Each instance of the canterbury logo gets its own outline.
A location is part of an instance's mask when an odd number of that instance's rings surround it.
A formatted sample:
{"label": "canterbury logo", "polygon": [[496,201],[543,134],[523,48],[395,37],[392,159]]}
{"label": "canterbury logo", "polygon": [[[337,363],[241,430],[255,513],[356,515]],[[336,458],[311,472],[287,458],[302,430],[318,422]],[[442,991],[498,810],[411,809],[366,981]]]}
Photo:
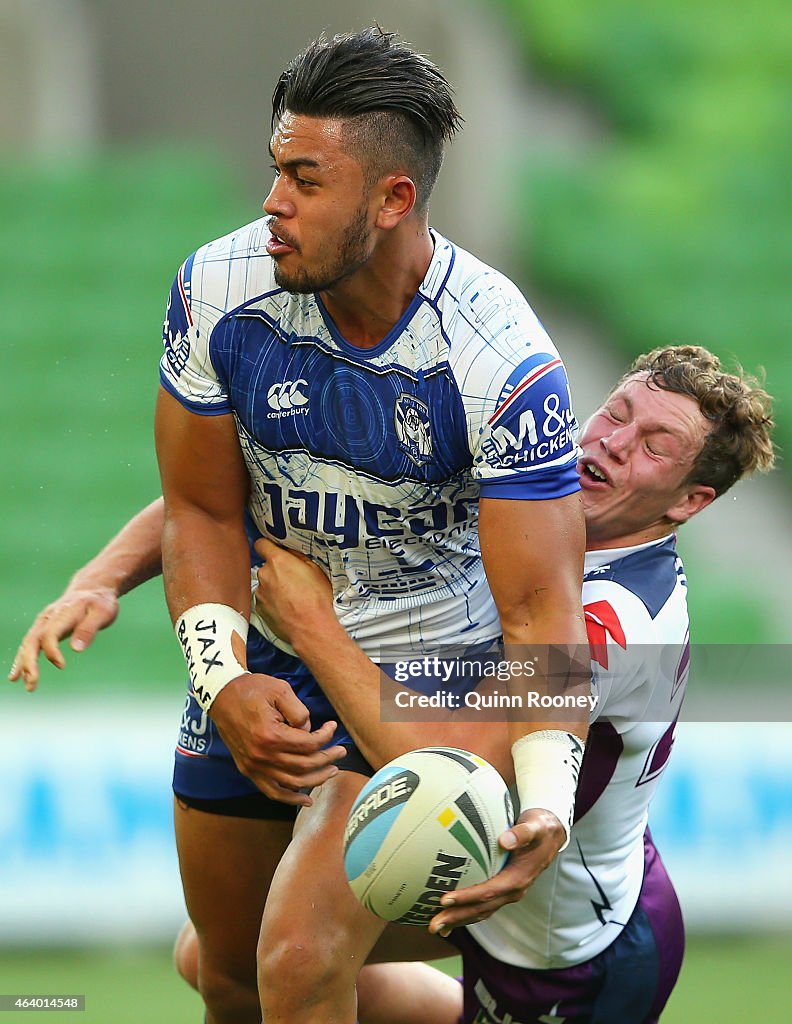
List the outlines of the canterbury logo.
{"label": "canterbury logo", "polygon": [[307,405],[308,397],[300,390],[300,386],[307,387],[309,383],[302,378],[295,381],[286,381],[272,385],[268,391],[267,396],[268,405],[274,410],[287,410]]}

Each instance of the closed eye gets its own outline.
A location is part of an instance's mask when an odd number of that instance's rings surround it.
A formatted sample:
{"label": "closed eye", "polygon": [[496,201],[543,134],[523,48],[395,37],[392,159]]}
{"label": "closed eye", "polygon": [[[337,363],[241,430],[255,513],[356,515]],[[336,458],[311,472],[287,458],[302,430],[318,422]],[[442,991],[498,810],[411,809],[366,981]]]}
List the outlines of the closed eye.
{"label": "closed eye", "polygon": [[652,455],[661,458],[669,457],[669,452],[661,448],[656,447],[654,443],[646,440],[645,445],[648,452]]}

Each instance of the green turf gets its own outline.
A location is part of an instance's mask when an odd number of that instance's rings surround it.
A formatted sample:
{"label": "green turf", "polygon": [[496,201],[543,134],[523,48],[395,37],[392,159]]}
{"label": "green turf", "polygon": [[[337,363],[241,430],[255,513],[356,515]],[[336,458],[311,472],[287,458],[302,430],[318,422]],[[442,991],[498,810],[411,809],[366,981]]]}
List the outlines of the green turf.
{"label": "green turf", "polygon": [[201,1001],[174,972],[169,949],[132,949],[125,950],[106,950],[45,951],[38,953],[0,952],[0,994],[81,994],[86,996],[86,1012],[61,1013],[29,1011],[10,1011],[2,1015],[2,1021],[37,1022],[70,1020],[83,1024],[198,1024],[202,1019]]}
{"label": "green turf", "polygon": [[790,1013],[789,967],[792,962],[792,934],[778,937],[737,937],[718,940],[698,938],[689,941],[685,964],[677,987],[662,1018],[664,1024],[691,1024],[698,1021],[722,1024],[746,1024],[750,1021],[789,1021]]}
{"label": "green turf", "polygon": [[[532,74],[591,113],[602,128],[596,141],[578,147],[573,139],[552,150],[543,139],[540,153],[525,137],[523,169],[513,168],[515,221],[526,226],[517,239],[536,288],[566,310],[577,310],[628,359],[655,346],[683,343],[707,345],[731,364],[736,361],[752,372],[764,366],[768,390],[776,397],[777,442],[783,452],[792,446],[792,350],[788,338],[792,307],[788,285],[792,256],[788,240],[792,223],[792,192],[788,184],[792,142],[788,112],[792,90],[792,7],[784,0],[757,0],[747,20],[741,7],[716,0],[667,0],[662,4],[619,0],[500,0],[498,5],[514,37],[522,43]],[[788,643],[790,637],[766,615],[761,581],[725,563],[719,570],[691,574],[691,617],[700,642]],[[778,471],[791,481],[789,456],[781,458]]]}
{"label": "green turf", "polygon": [[[199,245],[261,215],[256,199],[244,197],[234,174],[203,154],[190,151],[115,151],[76,164],[0,166],[0,303],[7,371],[0,421],[4,450],[3,528],[0,537],[0,660],[9,662],[20,634],[36,611],[59,592],[73,571],[136,510],[160,492],[152,439],[152,418],[162,344],[162,323],[171,282],[182,260]],[[72,689],[162,685],[163,680],[182,677],[181,660],[167,625],[160,586],[155,584],[124,602],[123,621],[112,642],[100,638],[95,651],[75,661],[68,676],[57,682],[54,668],[45,676],[44,686],[68,685]]]}
{"label": "green turf", "polygon": [[[168,948],[151,949],[20,952],[0,951],[0,994],[23,993],[86,994],[86,1013],[70,1014],[68,1019],[94,1024],[200,1024],[200,1001],[173,972]],[[788,968],[792,958],[792,937],[756,937],[720,939],[697,937],[690,939],[682,977],[662,1019],[664,1024],[691,1024],[695,1021],[740,1024],[755,1020],[781,1021],[789,1018]],[[29,1012],[9,1012],[1,1020],[27,1022],[62,1020],[56,1013]],[[458,973],[458,962],[449,959],[442,964],[451,974]]]}

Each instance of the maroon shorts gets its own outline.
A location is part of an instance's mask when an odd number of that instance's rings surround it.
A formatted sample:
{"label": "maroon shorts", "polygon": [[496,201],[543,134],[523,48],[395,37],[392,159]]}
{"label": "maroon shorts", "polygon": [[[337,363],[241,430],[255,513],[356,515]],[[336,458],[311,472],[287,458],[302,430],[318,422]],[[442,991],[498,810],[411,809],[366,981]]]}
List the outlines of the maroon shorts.
{"label": "maroon shorts", "polygon": [[466,930],[452,931],[451,940],[462,954],[464,977],[464,1024],[585,1024],[655,1024],[667,1001],[680,972],[684,947],[684,929],[680,907],[672,884],[647,830],[644,840],[645,854],[644,879],[638,903],[626,926],[610,946],[589,961],[564,969],[533,970],[505,964],[486,953]]}

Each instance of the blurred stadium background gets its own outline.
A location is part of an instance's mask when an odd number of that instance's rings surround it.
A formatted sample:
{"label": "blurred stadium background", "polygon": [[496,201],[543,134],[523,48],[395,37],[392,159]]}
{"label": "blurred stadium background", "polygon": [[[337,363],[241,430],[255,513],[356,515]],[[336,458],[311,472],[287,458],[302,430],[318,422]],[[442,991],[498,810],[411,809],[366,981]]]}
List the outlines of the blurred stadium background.
{"label": "blurred stadium background", "polygon": [[[749,14],[715,0],[660,5],[624,0],[432,0],[311,2],[293,8],[257,1],[0,0],[0,319],[9,375],[1,415],[4,491],[0,555],[0,649],[7,664],[33,614],[59,592],[73,570],[159,489],[150,431],[165,298],[175,268],[199,244],[255,217],[268,187],[269,95],[285,61],[315,34],[378,23],[401,32],[446,68],[468,125],[447,159],[434,206],[434,225],[520,282],[568,360],[579,414],[584,417],[634,353],[665,342],[702,343],[752,369],[762,364],[777,402],[779,446],[789,451],[792,434],[792,348],[789,344],[792,205],[792,8],[780,0],[758,0]],[[157,582],[124,599],[120,623],[60,675],[49,666],[34,697],[11,685],[0,688],[0,993],[87,993],[89,1021],[198,1020],[198,1001],[174,978],[166,945],[183,916],[171,836],[168,779],[184,673]],[[691,934],[688,961],[667,1021],[784,1019],[783,978],[792,953],[792,900],[787,883],[792,822],[792,732],[784,709],[791,624],[790,466],[783,460],[773,477],[739,486],[679,538],[689,573],[694,635],[693,688],[703,722],[685,723],[653,813],[654,830],[681,891]]]}

